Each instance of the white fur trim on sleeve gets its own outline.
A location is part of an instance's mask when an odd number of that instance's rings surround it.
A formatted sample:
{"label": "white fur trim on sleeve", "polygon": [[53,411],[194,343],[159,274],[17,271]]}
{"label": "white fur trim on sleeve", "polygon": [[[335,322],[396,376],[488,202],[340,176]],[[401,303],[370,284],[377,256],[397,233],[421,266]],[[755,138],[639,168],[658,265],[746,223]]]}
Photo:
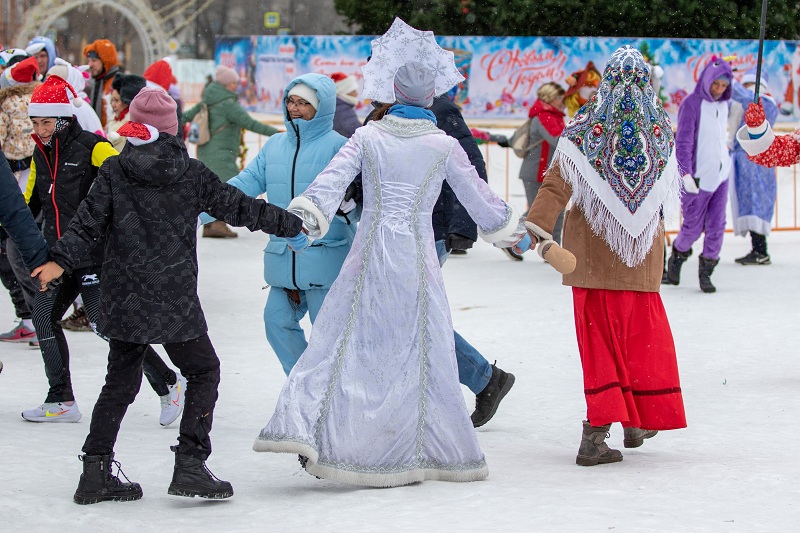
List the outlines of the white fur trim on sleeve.
{"label": "white fur trim on sleeve", "polygon": [[307,220],[308,216],[312,217],[319,226],[320,234],[317,238],[322,238],[328,231],[330,226],[329,222],[322,212],[309,198],[302,196],[298,196],[293,199],[288,206],[287,210],[292,210],[304,212],[303,220]]}
{"label": "white fur trim on sleeve", "polygon": [[503,225],[499,228],[494,230],[489,233],[485,233],[478,227],[478,232],[481,238],[487,242],[493,244],[508,240],[509,238],[513,236],[519,225],[519,217],[515,209],[511,206],[507,204],[507,218]]}
{"label": "white fur trim on sleeve", "polygon": [[553,239],[552,235],[544,230],[540,227],[532,222],[526,221],[524,226],[532,233],[541,241],[545,241]]}
{"label": "white fur trim on sleeve", "polygon": [[737,131],[736,138],[742,147],[748,155],[753,156],[758,155],[766,151],[773,143],[775,136],[774,132],[767,122],[767,128],[765,133],[760,137],[756,139],[751,139],[747,126],[743,126]]}

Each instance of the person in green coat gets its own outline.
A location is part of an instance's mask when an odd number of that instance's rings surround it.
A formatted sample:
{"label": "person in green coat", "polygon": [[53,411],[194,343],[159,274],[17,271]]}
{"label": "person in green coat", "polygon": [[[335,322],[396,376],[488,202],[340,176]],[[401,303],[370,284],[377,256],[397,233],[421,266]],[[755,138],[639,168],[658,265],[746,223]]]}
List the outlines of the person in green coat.
{"label": "person in green coat", "polygon": [[[276,128],[262,123],[252,118],[240,105],[236,91],[240,78],[236,71],[221,64],[216,70],[214,81],[207,85],[203,91],[201,102],[184,113],[182,119],[183,124],[191,122],[200,110],[203,103],[208,107],[210,139],[206,144],[197,147],[197,158],[216,174],[222,182],[226,182],[240,171],[236,163],[239,152],[241,128],[268,136],[278,132]],[[238,235],[222,221],[215,221],[203,226],[203,237],[222,238],[234,238]]]}

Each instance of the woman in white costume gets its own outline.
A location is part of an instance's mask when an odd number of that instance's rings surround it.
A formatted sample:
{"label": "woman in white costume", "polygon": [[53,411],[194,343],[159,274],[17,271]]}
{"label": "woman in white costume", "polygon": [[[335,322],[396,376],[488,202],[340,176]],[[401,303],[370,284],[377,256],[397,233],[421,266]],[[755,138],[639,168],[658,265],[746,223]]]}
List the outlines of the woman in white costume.
{"label": "woman in white costume", "polygon": [[[425,480],[470,481],[483,479],[489,474],[459,386],[450,312],[432,233],[431,212],[445,178],[488,242],[528,249],[531,242],[516,213],[482,182],[459,143],[436,127],[434,114],[425,108],[435,95],[433,73],[420,63],[408,63],[398,70],[393,81],[398,104],[386,110],[386,116],[359,129],[303,195],[295,198],[288,207],[305,219],[310,241],[324,234],[354,176],[362,172],[364,203],[362,216],[353,246],[317,317],[309,345],[284,384],[274,415],[253,445],[256,451],[298,453],[308,473],[349,484],[391,487]],[[302,249],[307,243],[290,243],[293,248]]]}

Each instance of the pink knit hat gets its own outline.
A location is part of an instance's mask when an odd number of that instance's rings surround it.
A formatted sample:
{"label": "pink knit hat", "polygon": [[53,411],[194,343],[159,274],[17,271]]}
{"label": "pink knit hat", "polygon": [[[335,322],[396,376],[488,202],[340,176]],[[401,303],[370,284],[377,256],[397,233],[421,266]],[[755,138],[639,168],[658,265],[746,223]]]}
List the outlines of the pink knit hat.
{"label": "pink knit hat", "polygon": [[215,81],[222,85],[226,85],[233,82],[240,82],[240,77],[235,70],[230,68],[223,65],[219,65],[216,70],[215,75]]}
{"label": "pink knit hat", "polygon": [[176,135],[178,130],[177,109],[176,102],[163,89],[144,87],[131,102],[129,108],[131,121],[152,126],[160,132]]}

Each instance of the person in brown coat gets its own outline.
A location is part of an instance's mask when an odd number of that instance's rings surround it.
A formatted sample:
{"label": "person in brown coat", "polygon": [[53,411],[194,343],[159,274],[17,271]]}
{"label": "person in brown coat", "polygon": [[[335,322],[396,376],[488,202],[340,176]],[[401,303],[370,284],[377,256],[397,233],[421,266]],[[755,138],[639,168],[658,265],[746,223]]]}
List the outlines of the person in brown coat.
{"label": "person in brown coat", "polygon": [[583,370],[587,415],[576,463],[585,466],[622,461],[622,453],[608,448],[604,442],[612,422],[622,422],[625,447],[637,447],[661,430],[686,427],[673,338],[659,292],[661,280],[664,239],[662,213],[678,207],[681,183],[674,152],[675,145],[670,122],[649,84],[649,69],[638,51],[628,46],[616,50],[608,62],[598,91],[563,132],[554,159],[526,219],[526,226],[543,255],[553,245],[552,231],[559,213],[572,201],[564,221],[563,246],[578,259],[574,271],[563,276],[564,285],[572,286],[577,339]]}

